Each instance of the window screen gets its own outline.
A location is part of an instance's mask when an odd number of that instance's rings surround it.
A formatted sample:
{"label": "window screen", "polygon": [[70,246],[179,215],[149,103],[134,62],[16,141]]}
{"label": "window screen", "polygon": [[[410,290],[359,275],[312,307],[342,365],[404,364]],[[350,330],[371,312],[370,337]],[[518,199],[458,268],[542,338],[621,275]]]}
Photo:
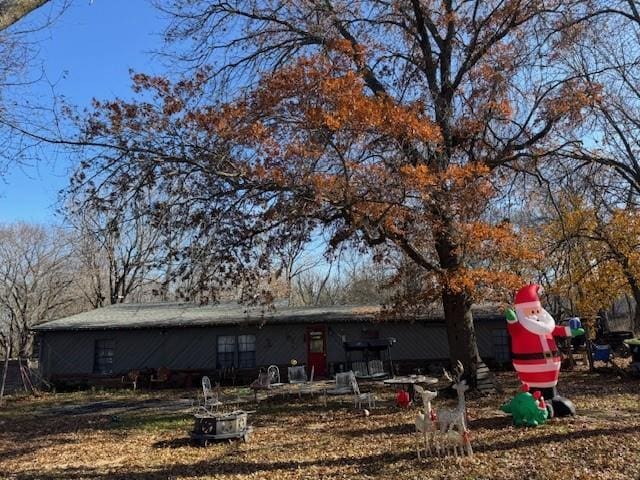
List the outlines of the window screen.
{"label": "window screen", "polygon": [[255,367],[256,363],[255,362],[255,335],[239,335],[238,338],[238,368],[250,368]]}
{"label": "window screen", "polygon": [[95,341],[94,356],[94,373],[101,374],[113,374],[114,350],[115,343],[113,339],[100,339]]}
{"label": "window screen", "polygon": [[309,349],[310,353],[324,353],[324,333],[321,331],[310,331],[309,334]]}
{"label": "window screen", "polygon": [[236,341],[236,336],[218,336],[217,360],[218,368],[226,367],[230,367],[234,366],[234,362]]}

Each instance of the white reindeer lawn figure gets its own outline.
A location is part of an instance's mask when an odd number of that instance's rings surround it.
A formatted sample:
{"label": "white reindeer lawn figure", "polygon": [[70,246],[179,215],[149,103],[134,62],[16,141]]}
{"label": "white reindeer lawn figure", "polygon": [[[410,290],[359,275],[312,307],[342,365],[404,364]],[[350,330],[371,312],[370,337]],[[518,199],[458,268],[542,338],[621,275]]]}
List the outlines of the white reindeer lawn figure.
{"label": "white reindeer lawn figure", "polygon": [[[438,417],[440,428],[440,433],[439,438],[447,447],[454,446],[454,452],[457,456],[457,444],[461,444],[461,453],[471,456],[473,453],[469,439],[469,435],[465,416],[466,410],[464,393],[469,388],[465,380],[460,379],[464,372],[463,364],[458,361],[455,371],[455,379],[445,369],[444,374],[446,379],[450,380],[458,395],[458,404],[453,410],[442,410],[438,413]],[[448,435],[452,432],[457,433],[457,435]]]}
{"label": "white reindeer lawn figure", "polygon": [[434,446],[439,453],[439,445],[434,445],[434,435],[437,430],[437,426],[436,422],[437,418],[435,412],[431,406],[431,401],[437,396],[437,392],[433,392],[416,385],[414,390],[421,396],[424,408],[423,412],[419,412],[415,420],[416,434],[416,446],[418,459],[421,459],[421,439],[423,445],[425,456],[431,454]]}

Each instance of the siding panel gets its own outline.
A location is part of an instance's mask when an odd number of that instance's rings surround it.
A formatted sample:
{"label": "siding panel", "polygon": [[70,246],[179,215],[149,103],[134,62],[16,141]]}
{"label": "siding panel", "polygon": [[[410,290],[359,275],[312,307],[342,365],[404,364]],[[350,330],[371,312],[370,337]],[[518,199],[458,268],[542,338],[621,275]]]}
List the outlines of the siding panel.
{"label": "siding panel", "polygon": [[284,365],[289,364],[291,359],[295,359],[300,363],[306,363],[305,325],[269,325],[267,324],[256,333],[256,361],[257,365],[267,366],[271,364]]}
{"label": "siding panel", "polygon": [[[307,363],[305,334],[307,326],[303,324],[267,324],[261,327],[256,326],[236,327],[238,326],[123,330],[97,331],[42,332],[40,365],[45,376],[58,375],[91,374],[93,370],[95,341],[99,339],[111,339],[115,340],[114,361],[114,374],[122,374],[132,369],[157,368],[164,366],[174,370],[211,370],[216,368],[217,336],[222,335],[236,335],[251,334],[256,336],[256,366],[266,366],[271,364],[287,365],[293,357],[300,363]],[[327,362],[331,364],[344,363],[345,354],[342,344],[343,340],[350,341],[364,338],[366,332],[378,331],[380,337],[395,337],[397,342],[391,347],[391,359],[396,360],[427,360],[448,358],[448,345],[444,323],[409,323],[391,322],[387,323],[341,322],[327,325]],[[481,356],[485,358],[493,358],[493,344],[492,329],[505,329],[502,319],[476,321],[477,340]]]}
{"label": "siding panel", "polygon": [[42,344],[44,357],[42,363],[43,367],[46,366],[46,370],[48,374],[75,374],[77,373],[88,374],[92,373],[94,356],[94,343],[96,338],[108,338],[99,335],[95,332],[56,332],[44,335]]}

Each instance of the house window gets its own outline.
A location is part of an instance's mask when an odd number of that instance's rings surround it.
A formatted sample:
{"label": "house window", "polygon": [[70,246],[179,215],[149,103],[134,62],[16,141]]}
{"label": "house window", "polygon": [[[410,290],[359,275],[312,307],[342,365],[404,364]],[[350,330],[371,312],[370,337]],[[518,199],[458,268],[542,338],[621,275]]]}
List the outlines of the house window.
{"label": "house window", "polygon": [[503,362],[505,363],[511,360],[510,351],[510,340],[509,335],[507,330],[503,329],[497,330],[492,330],[493,344],[494,354],[494,358],[496,362]]}
{"label": "house window", "polygon": [[218,336],[217,360],[218,368],[233,367],[234,365],[236,338],[235,336]]}
{"label": "house window", "polygon": [[241,335],[237,336],[218,336],[217,365],[218,368],[232,367],[243,368],[253,368],[256,364],[256,339],[255,335]]}
{"label": "house window", "polygon": [[32,347],[31,354],[30,358],[34,360],[38,360],[40,359],[41,347],[41,336],[36,334],[33,338],[33,342]]}
{"label": "house window", "polygon": [[324,332],[311,331],[309,334],[309,353],[324,353]]}
{"label": "house window", "polygon": [[100,339],[95,341],[94,356],[94,365],[93,372],[95,373],[104,375],[113,373],[114,353],[114,349],[115,343],[113,339]]}
{"label": "house window", "polygon": [[238,368],[250,368],[255,367],[255,352],[256,350],[255,345],[256,343],[254,335],[239,335],[238,338]]}

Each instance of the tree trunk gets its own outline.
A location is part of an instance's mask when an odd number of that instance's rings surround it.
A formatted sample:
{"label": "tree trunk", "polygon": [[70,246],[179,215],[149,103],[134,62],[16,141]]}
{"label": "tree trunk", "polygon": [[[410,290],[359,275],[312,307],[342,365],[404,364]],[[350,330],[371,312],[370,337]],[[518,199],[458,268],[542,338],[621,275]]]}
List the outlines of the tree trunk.
{"label": "tree trunk", "polygon": [[453,369],[458,360],[463,364],[468,380],[469,386],[475,386],[477,369],[480,359],[471,309],[471,301],[465,293],[453,293],[449,291],[443,291],[442,298],[449,348],[449,354]]}
{"label": "tree trunk", "polygon": [[49,0],[7,0],[9,1],[0,2],[0,31],[4,30],[34,10],[45,4]]}
{"label": "tree trunk", "polygon": [[633,285],[637,288],[632,288],[633,296],[635,305],[634,305],[632,310],[631,307],[629,313],[632,322],[631,326],[631,330],[637,335],[640,331],[640,308],[637,306],[640,305],[640,289],[638,289],[636,285]]}
{"label": "tree trunk", "polygon": [[0,406],[2,406],[7,375],[8,373],[9,359],[7,355],[4,362],[2,376],[2,380],[0,386]]}
{"label": "tree trunk", "polygon": [[594,371],[593,352],[593,344],[588,331],[587,333],[586,331],[586,342],[587,360],[589,367],[589,371],[592,372]]}
{"label": "tree trunk", "polygon": [[631,289],[632,296],[634,300],[635,305],[632,312],[630,308],[629,315],[632,323],[630,328],[636,333],[640,332],[640,286],[635,276],[631,272],[627,264],[623,264],[623,270],[628,282]]}
{"label": "tree trunk", "polygon": [[[442,300],[447,331],[450,358],[453,368],[459,360],[463,363],[469,386],[475,387],[476,381],[476,374],[480,359],[471,309],[472,302],[468,294],[464,291],[454,292],[445,285],[442,294]],[[437,238],[436,247],[439,257],[441,267],[450,272],[455,272],[461,265],[460,260],[456,252],[456,246],[449,235],[444,234]]]}
{"label": "tree trunk", "polygon": [[10,353],[9,355],[9,348],[5,348],[5,359],[3,367],[2,378],[0,386],[0,407],[3,403],[3,399],[6,381],[8,370]]}

